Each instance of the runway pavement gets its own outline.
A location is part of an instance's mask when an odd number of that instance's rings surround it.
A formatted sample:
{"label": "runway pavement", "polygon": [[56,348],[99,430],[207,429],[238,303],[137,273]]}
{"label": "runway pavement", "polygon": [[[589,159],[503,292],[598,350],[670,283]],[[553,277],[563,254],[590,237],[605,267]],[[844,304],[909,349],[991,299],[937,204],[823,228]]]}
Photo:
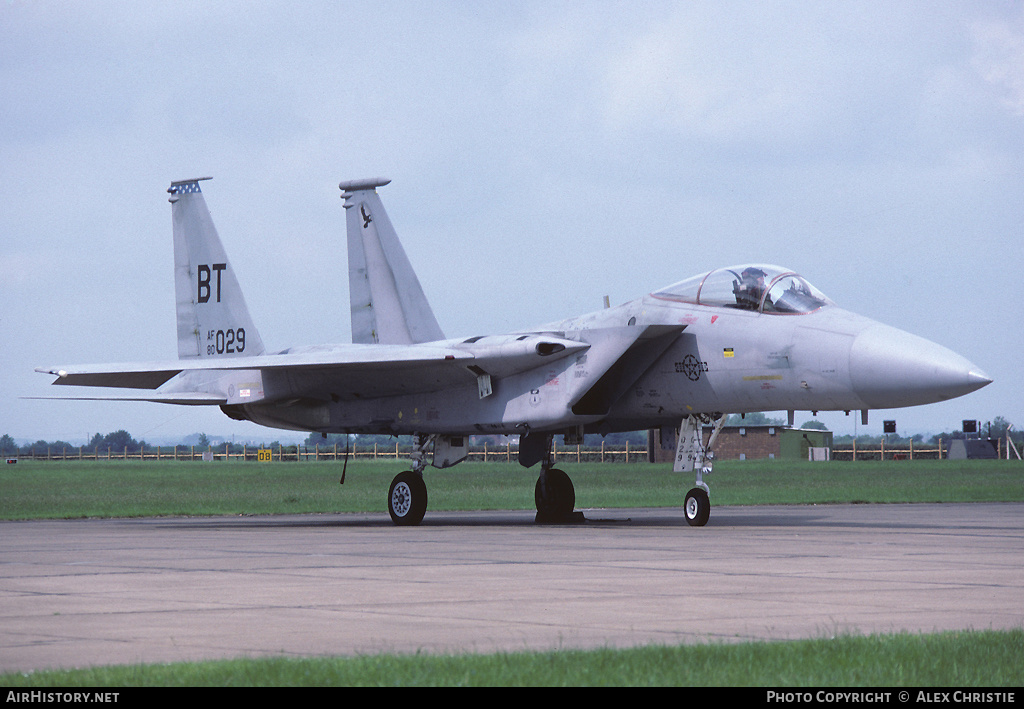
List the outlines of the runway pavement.
{"label": "runway pavement", "polygon": [[1024,503],[978,504],[793,506],[714,508],[708,527],[689,528],[680,510],[585,510],[586,524],[538,527],[529,512],[430,513],[419,528],[396,528],[385,514],[0,522],[0,671],[272,655],[305,656],[385,652],[470,652],[801,638],[847,633],[1019,628],[1024,624]]}

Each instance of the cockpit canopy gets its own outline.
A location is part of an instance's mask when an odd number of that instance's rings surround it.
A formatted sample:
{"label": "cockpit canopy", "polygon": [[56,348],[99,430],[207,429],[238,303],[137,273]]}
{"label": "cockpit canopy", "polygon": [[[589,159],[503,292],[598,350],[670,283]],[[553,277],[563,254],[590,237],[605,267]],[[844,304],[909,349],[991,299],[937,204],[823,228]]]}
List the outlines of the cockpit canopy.
{"label": "cockpit canopy", "polygon": [[755,264],[719,269],[685,280],[653,294],[655,298],[701,305],[732,308],[778,314],[803,314],[813,312],[832,302],[803,278],[791,270],[771,265]]}

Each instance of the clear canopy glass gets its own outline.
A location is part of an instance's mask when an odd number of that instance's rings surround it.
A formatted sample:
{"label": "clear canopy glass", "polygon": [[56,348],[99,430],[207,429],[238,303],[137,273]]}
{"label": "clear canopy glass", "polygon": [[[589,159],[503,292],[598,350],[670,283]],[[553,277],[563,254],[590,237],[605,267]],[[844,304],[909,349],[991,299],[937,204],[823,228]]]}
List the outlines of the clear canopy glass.
{"label": "clear canopy glass", "polygon": [[810,313],[832,302],[803,278],[791,270],[772,265],[752,264],[719,269],[685,280],[653,294],[656,298],[702,305],[732,308],[769,313],[798,314]]}

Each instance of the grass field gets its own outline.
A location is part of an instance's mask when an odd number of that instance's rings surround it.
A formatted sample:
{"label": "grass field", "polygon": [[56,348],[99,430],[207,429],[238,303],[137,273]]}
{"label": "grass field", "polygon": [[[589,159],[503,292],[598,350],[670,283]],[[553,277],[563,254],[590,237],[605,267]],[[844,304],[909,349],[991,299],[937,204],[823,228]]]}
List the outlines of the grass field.
{"label": "grass field", "polygon": [[847,636],[787,642],[643,647],[620,650],[613,649],[457,655],[379,655],[348,658],[271,658],[171,664],[104,667],[74,671],[0,675],[0,686],[35,687],[57,686],[114,687],[176,686],[229,687],[307,686],[549,686],[814,687],[861,687],[879,689],[895,687],[1016,687],[1020,685],[1024,630],[1001,632],[955,632],[926,635],[897,634],[862,637]]}
{"label": "grass field", "polygon": [[[0,687],[253,686],[566,686],[929,687],[1012,687],[1021,684],[1024,629],[919,635],[823,638],[786,642],[452,656],[429,655],[299,659],[268,658],[0,675]],[[340,463],[102,462],[23,462],[0,473],[0,519],[385,511],[385,497],[391,478],[404,467],[398,462],[357,462],[349,465],[344,486],[339,486]],[[1024,501],[1024,465],[1010,461],[913,461],[806,463],[747,461],[718,463],[709,480],[714,505],[1009,501]],[[673,473],[662,464],[560,464],[575,482],[578,508],[679,506],[694,477]],[[431,510],[532,509],[535,472],[506,463],[465,463],[452,469],[426,471]]]}
{"label": "grass field", "polygon": [[[386,511],[385,498],[392,477],[404,467],[401,462],[359,462],[348,465],[345,485],[339,485],[342,465],[334,462],[84,462],[26,462],[4,468],[0,477],[0,519],[11,519],[289,513]],[[917,461],[802,463],[775,461],[720,461],[709,478],[713,505],[1006,501],[1024,501],[1024,465],[1013,461]],[[560,465],[574,480],[578,508],[679,506],[693,482],[692,474],[675,474],[665,465],[608,463]],[[430,510],[534,509],[533,489],[537,473],[514,464],[468,462],[448,470],[426,469]]]}

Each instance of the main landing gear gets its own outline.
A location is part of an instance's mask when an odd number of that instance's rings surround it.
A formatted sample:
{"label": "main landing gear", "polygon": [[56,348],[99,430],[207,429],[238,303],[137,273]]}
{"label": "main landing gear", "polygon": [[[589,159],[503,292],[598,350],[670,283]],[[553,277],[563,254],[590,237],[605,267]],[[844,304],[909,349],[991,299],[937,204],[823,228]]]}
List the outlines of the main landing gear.
{"label": "main landing gear", "polygon": [[535,522],[545,524],[555,524],[576,523],[584,521],[583,514],[575,511],[575,494],[572,482],[568,475],[560,469],[549,467],[550,463],[543,463],[542,469],[535,486],[535,502],[537,511]]}
{"label": "main landing gear", "polygon": [[423,454],[433,437],[417,436],[414,450],[412,454],[413,468],[398,474],[391,483],[388,494],[388,510],[394,523],[400,526],[414,526],[420,524],[425,514],[428,498],[426,485],[423,479],[423,472],[427,464]]}
{"label": "main landing gear", "polygon": [[[543,434],[521,443],[520,462],[528,466],[541,462],[541,471],[535,486],[536,522],[544,524],[558,524],[577,523],[585,521],[583,513],[575,511],[575,491],[571,480],[565,472],[552,466],[550,452],[552,436]],[[435,440],[435,436],[416,436],[414,449],[412,453],[412,469],[401,472],[393,479],[388,492],[388,511],[394,523],[400,526],[414,526],[420,524],[424,517],[428,501],[427,489],[423,477],[427,462],[425,456],[426,450]]]}
{"label": "main landing gear", "polygon": [[551,451],[553,434],[532,433],[520,437],[519,463],[525,467],[530,467],[538,462],[541,464],[541,470],[535,486],[536,522],[540,524],[558,524],[577,523],[585,521],[583,513],[575,511],[575,491],[571,480],[565,472],[552,466]]}
{"label": "main landing gear", "polygon": [[421,472],[410,470],[399,473],[392,482],[388,494],[388,507],[391,518],[396,525],[403,526],[411,526],[418,525],[423,519],[427,506],[427,489]]}

